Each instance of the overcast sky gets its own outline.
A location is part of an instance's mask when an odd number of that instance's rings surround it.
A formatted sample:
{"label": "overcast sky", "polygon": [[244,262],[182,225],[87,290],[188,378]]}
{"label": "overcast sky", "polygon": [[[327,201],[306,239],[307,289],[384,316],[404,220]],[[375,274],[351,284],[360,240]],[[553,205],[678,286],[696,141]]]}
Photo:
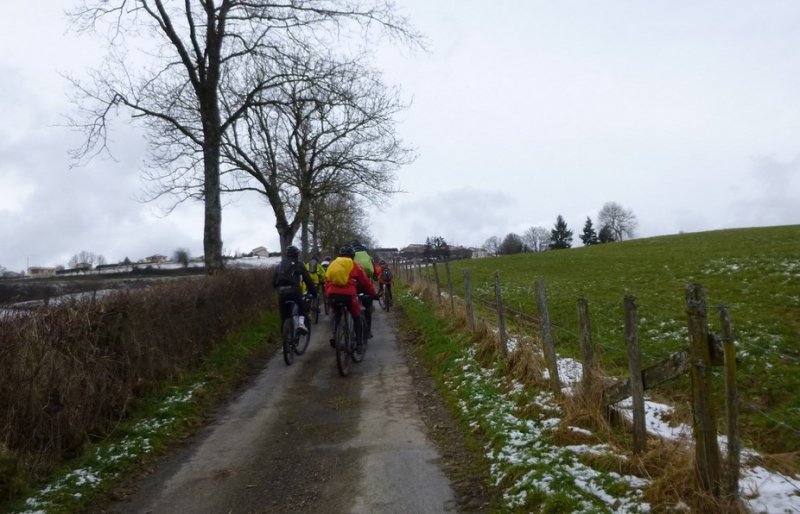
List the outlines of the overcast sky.
{"label": "overcast sky", "polygon": [[[428,53],[382,48],[375,62],[413,105],[400,118],[401,137],[418,151],[418,160],[397,172],[402,190],[383,210],[374,210],[373,235],[384,246],[404,246],[438,234],[451,243],[479,246],[489,237],[540,225],[551,229],[560,213],[578,236],[587,215],[594,219],[605,201],[615,201],[634,211],[639,221],[638,237],[726,228],[800,223],[800,1],[551,1],[397,0],[398,7],[428,38]],[[188,248],[193,255],[202,254],[202,206],[185,204],[165,218],[157,205],[139,203],[144,144],[123,119],[112,135],[115,160],[97,159],[87,166],[71,169],[67,151],[78,143],[75,134],[58,126],[69,109],[67,84],[58,72],[79,76],[103,55],[94,40],[70,34],[63,13],[69,0],[40,0],[3,5],[7,23],[0,33],[0,220],[0,265],[19,271],[26,267],[63,265],[80,250],[102,254],[111,262]],[[228,198],[223,214],[223,238],[227,254],[259,247],[278,248],[271,209],[257,197]]]}

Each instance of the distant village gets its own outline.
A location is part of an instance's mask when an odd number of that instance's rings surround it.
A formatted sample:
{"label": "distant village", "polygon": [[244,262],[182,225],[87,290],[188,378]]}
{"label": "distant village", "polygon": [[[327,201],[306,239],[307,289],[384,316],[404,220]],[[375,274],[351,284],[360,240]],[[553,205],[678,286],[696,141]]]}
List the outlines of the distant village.
{"label": "distant village", "polygon": [[[204,256],[190,258],[187,254],[176,253],[172,258],[160,254],[156,254],[134,261],[127,259],[115,264],[93,264],[89,262],[78,262],[73,267],[57,266],[53,267],[31,266],[24,272],[4,271],[0,274],[0,278],[43,278],[86,274],[121,273],[130,273],[142,270],[191,268],[200,268],[204,266]],[[395,248],[374,248],[369,251],[375,257],[390,261],[395,260],[416,262],[421,261],[465,259],[489,257],[488,252],[482,248],[470,248],[450,245],[432,250],[428,244],[411,244],[401,249]],[[269,252],[265,246],[258,246],[248,253],[225,257],[229,261],[241,261],[252,265],[257,264],[258,260],[279,257],[279,252]]]}

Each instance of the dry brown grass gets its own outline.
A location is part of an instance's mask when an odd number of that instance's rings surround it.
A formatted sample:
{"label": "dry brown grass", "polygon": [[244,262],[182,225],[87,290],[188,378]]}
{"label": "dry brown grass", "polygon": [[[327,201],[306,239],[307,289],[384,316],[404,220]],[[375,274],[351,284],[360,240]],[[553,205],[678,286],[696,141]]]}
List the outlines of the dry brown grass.
{"label": "dry brown grass", "polygon": [[[130,411],[135,402],[162,382],[176,377],[200,363],[209,350],[231,330],[253,316],[256,312],[275,306],[269,271],[229,271],[213,277],[200,277],[155,285],[147,289],[115,293],[103,298],[70,301],[21,316],[0,320],[0,441],[18,464],[14,473],[37,474],[48,470],[62,458],[76,455],[91,438],[105,434]],[[0,484],[11,479],[0,471]]]}

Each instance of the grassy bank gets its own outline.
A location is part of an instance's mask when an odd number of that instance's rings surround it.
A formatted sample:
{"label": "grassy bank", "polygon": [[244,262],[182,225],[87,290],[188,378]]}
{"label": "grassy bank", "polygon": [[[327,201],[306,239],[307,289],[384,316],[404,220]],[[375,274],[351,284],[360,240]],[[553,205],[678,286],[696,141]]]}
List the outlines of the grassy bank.
{"label": "grassy bank", "polygon": [[[800,441],[800,341],[800,226],[761,228],[728,230],[651,238],[566,250],[453,262],[451,267],[457,294],[462,295],[462,271],[470,270],[475,297],[491,303],[494,299],[494,272],[500,273],[504,304],[512,310],[537,316],[534,283],[539,276],[546,282],[551,320],[556,326],[557,351],[564,356],[579,357],[576,299],[584,296],[590,303],[594,339],[600,348],[602,365],[610,374],[623,375],[628,371],[623,329],[623,295],[634,294],[639,304],[640,336],[644,365],[654,363],[686,347],[688,335],[685,311],[685,286],[692,282],[703,284],[708,294],[711,330],[720,332],[715,305],[728,304],[737,344],[744,443],[770,453],[797,453]],[[653,391],[679,401],[686,399],[686,382],[679,380]],[[536,329],[517,324],[516,330],[532,332]]]}

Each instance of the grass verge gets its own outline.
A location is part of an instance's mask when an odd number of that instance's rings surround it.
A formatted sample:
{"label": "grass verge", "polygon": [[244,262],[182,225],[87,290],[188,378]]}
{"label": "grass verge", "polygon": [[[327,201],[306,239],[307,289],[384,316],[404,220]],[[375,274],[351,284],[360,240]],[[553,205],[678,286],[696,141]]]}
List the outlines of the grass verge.
{"label": "grass verge", "polygon": [[156,456],[164,454],[170,445],[189,435],[201,425],[204,417],[212,407],[216,406],[248,376],[253,365],[274,350],[279,334],[278,312],[267,312],[234,332],[212,350],[198,369],[187,372],[176,382],[162,384],[156,392],[143,399],[131,417],[121,422],[109,437],[88,447],[80,456],[70,461],[47,481],[36,488],[29,486],[19,500],[0,505],[0,511],[19,513],[50,513],[55,514],[84,512],[93,504],[109,500],[109,494],[127,479],[140,473]]}

